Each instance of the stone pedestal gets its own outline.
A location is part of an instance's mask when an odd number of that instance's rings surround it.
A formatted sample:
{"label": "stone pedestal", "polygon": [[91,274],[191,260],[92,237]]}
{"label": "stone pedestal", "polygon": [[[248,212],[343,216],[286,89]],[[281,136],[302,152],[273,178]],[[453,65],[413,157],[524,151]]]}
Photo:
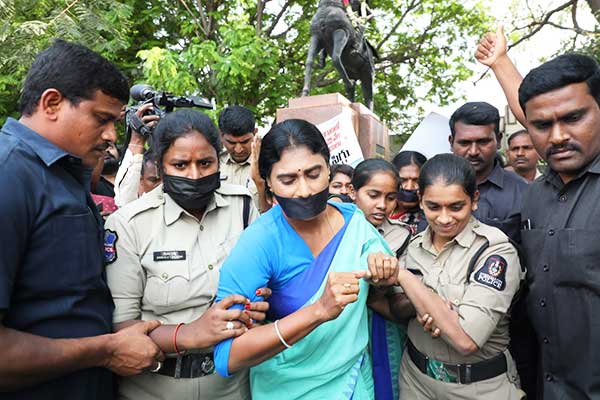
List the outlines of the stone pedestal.
{"label": "stone pedestal", "polygon": [[372,111],[360,103],[352,103],[339,93],[329,94],[290,99],[288,108],[277,109],[277,123],[289,119],[303,119],[317,125],[327,121],[345,111],[350,117],[362,151],[364,159],[376,157],[389,159],[389,141],[387,128]]}

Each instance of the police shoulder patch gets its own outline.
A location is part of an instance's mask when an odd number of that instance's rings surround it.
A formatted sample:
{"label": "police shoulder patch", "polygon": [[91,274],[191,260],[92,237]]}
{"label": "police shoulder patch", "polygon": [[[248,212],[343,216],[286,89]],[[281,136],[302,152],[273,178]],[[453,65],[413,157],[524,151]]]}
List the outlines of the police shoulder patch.
{"label": "police shoulder patch", "polygon": [[499,291],[503,291],[506,286],[506,270],[508,265],[506,260],[501,255],[491,255],[486,260],[481,268],[475,273],[474,280],[479,283],[490,287]]}
{"label": "police shoulder patch", "polygon": [[118,237],[117,233],[107,228],[104,233],[104,258],[106,264],[110,264],[117,260],[117,255],[116,242],[118,241]]}

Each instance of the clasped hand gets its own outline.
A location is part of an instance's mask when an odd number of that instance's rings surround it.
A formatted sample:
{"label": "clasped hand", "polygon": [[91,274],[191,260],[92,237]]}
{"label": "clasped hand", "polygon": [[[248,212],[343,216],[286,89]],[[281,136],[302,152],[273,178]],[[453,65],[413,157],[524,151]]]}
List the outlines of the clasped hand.
{"label": "clasped hand", "polygon": [[321,314],[324,320],[331,320],[339,316],[346,306],[357,301],[359,297],[360,288],[359,279],[365,279],[371,284],[379,286],[388,286],[397,284],[398,280],[398,261],[395,257],[387,255],[383,253],[373,253],[368,255],[368,269],[349,272],[331,272],[328,276],[325,289],[321,297],[318,301],[321,310]]}
{"label": "clasped hand", "polygon": [[[246,297],[239,295],[230,295],[218,302],[213,304],[202,316],[189,324],[182,326],[180,333],[183,342],[188,343],[187,348],[197,348],[201,349],[213,346],[223,340],[237,337],[254,327],[255,323],[264,321],[270,305],[265,301],[250,302]],[[267,288],[262,288],[257,290],[264,301],[270,296],[271,290]],[[236,304],[243,305],[243,308],[231,308]]]}

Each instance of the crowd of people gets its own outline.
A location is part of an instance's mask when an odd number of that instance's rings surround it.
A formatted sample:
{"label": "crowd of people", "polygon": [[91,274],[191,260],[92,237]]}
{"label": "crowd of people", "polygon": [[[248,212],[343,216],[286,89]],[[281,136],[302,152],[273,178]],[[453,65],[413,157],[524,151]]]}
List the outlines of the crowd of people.
{"label": "crowd of people", "polygon": [[220,112],[217,125],[204,113],[183,108],[159,118],[148,103],[135,111],[152,136],[133,131],[125,148],[117,144],[116,122],[123,118],[129,83],[113,64],[85,47],[59,40],[38,55],[24,81],[19,120],[9,118],[0,131],[0,181],[10,190],[0,198],[0,222],[5,243],[0,254],[0,341],[7,353],[0,367],[0,398],[5,399],[377,399],[596,399],[600,369],[594,343],[600,329],[592,311],[600,306],[599,252],[594,237],[600,237],[596,190],[600,190],[600,66],[589,56],[567,54],[554,58],[522,77],[506,54],[506,40],[501,30],[483,37],[474,56],[494,72],[517,119],[527,128],[508,137],[507,167],[499,152],[502,137],[498,110],[486,102],[467,102],[450,116],[450,153],[427,158],[416,151],[401,151],[390,161],[369,158],[354,166],[330,164],[330,149],[316,126],[298,118],[275,123],[264,137],[259,137],[251,110],[234,104]]}

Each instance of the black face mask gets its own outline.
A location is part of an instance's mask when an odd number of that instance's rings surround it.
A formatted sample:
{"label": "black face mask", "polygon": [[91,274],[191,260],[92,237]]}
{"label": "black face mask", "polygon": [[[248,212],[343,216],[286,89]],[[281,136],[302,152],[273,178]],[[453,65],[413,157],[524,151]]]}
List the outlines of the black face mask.
{"label": "black face mask", "polygon": [[409,203],[413,203],[418,202],[418,190],[406,190],[401,188],[398,192],[397,197],[398,201]]}
{"label": "black face mask", "polygon": [[197,179],[192,179],[170,175],[163,175],[163,191],[168,194],[176,203],[186,210],[198,210],[206,207],[210,201],[216,189],[220,188],[220,172]]}
{"label": "black face mask", "polygon": [[293,219],[310,220],[325,210],[329,193],[327,186],[322,192],[312,195],[307,198],[288,198],[280,197],[274,194],[274,196],[281,207],[286,216]]}

